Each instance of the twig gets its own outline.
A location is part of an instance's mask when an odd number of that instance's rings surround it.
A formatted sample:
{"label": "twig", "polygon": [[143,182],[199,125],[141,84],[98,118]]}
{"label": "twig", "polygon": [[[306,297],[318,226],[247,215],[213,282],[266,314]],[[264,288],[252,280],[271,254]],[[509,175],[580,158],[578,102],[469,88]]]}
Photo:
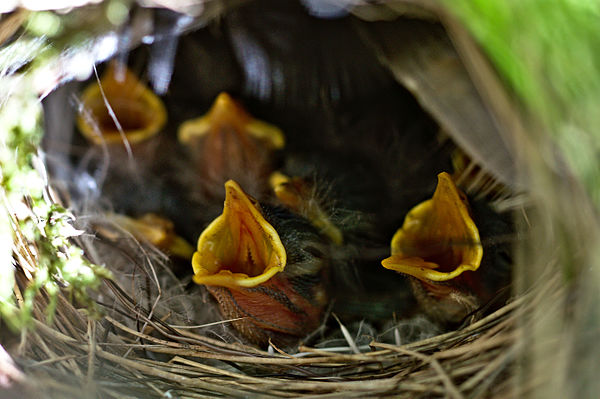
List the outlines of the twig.
{"label": "twig", "polygon": [[93,384],[94,376],[94,366],[96,347],[96,325],[95,321],[88,320],[88,327],[87,331],[88,339],[88,359],[87,366],[88,364],[87,377],[86,385],[90,386]]}
{"label": "twig", "polygon": [[[462,391],[468,391],[472,389],[483,380],[490,375],[494,373],[500,372],[503,368],[518,352],[519,346],[515,345],[507,350],[506,352],[489,363],[484,367],[476,374],[472,377],[463,383],[460,387]],[[491,380],[486,383],[481,385],[479,391],[484,391],[481,386],[485,387],[491,383]]]}
{"label": "twig", "polygon": [[[225,384],[213,384],[207,383],[199,379],[192,379],[168,372],[162,371],[152,367],[147,366],[139,362],[114,355],[99,349],[97,353],[101,357],[121,365],[143,372],[145,374],[165,379],[185,387],[195,387],[204,389],[210,392],[217,392],[235,397],[247,396],[247,393],[244,394],[239,391],[228,388]],[[268,398],[271,396],[258,394],[252,394],[257,398]]]}
{"label": "twig", "polygon": [[424,354],[410,350],[404,348],[386,344],[378,344],[378,346],[396,351],[419,359],[431,365],[439,374],[445,387],[448,391],[450,395],[456,399],[462,399],[464,398],[440,364],[433,356],[428,356]]}

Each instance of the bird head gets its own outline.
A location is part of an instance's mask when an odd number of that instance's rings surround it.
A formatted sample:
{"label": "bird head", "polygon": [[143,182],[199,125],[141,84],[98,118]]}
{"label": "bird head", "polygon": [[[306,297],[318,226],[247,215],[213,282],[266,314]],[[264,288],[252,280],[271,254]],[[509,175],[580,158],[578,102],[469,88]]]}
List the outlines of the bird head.
{"label": "bird head", "polygon": [[432,198],[419,204],[408,213],[402,226],[395,234],[391,243],[392,256],[382,261],[382,265],[386,268],[414,277],[413,287],[417,288],[417,297],[425,307],[425,311],[447,321],[457,321],[475,308],[478,304],[476,298],[466,286],[472,285],[474,277],[472,272],[477,271],[481,263],[483,252],[478,230],[470,214],[466,197],[456,186],[449,174],[440,172],[436,190]]}
{"label": "bird head", "polygon": [[236,180],[246,188],[266,180],[271,171],[271,165],[274,152],[284,147],[285,137],[279,128],[254,118],[236,101],[224,91],[217,97],[209,111],[201,117],[183,122],[178,131],[178,140],[188,148],[195,162],[205,189],[214,196],[216,192],[221,192],[221,185],[229,179]]}
{"label": "bird head", "polygon": [[193,255],[194,281],[199,284],[223,286],[234,289],[242,287],[251,288],[267,281],[276,274],[284,270],[287,260],[287,255],[279,236],[271,224],[267,222],[261,213],[259,204],[245,193],[236,182],[230,180],[225,183],[226,195],[223,214],[216,218],[202,233],[198,241],[198,251]]}
{"label": "bird head", "polygon": [[327,255],[322,238],[308,222],[282,208],[263,206],[246,194],[235,181],[225,182],[226,195],[223,214],[216,218],[202,233],[198,241],[198,247],[192,259],[195,282],[206,286],[208,290],[216,299],[225,318],[240,319],[233,321],[234,327],[249,341],[258,344],[265,344],[269,339],[286,344],[305,335],[318,326],[326,303],[325,278]]}
{"label": "bird head", "polygon": [[175,227],[173,222],[157,214],[151,213],[144,214],[142,217],[134,218],[123,214],[109,213],[105,215],[105,220],[114,224],[129,233],[138,240],[146,241],[169,254],[185,259],[190,259],[195,249],[183,238],[176,234]]}
{"label": "bird head", "polygon": [[92,83],[83,92],[81,98],[82,107],[77,119],[78,128],[87,139],[95,144],[105,144],[120,143],[125,140],[132,144],[141,142],[157,134],[166,122],[167,114],[162,101],[124,65],[111,62],[99,82]]}
{"label": "bird head", "polygon": [[289,177],[280,172],[275,172],[269,177],[269,182],[277,199],[288,208],[308,219],[314,226],[334,244],[339,245],[343,244],[343,234],[339,228],[331,221],[331,219],[316,196],[316,190],[313,184],[304,178],[298,177]]}

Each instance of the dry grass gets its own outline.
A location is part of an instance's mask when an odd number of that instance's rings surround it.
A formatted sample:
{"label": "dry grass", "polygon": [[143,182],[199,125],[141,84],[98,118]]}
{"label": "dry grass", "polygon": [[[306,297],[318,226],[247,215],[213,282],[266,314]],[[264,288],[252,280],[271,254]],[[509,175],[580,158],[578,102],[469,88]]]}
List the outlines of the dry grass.
{"label": "dry grass", "polygon": [[[448,397],[452,398],[513,397],[534,386],[517,385],[515,368],[526,343],[522,333],[530,321],[531,311],[542,301],[549,302],[562,296],[557,280],[546,279],[536,289],[514,300],[492,314],[461,329],[405,345],[397,345],[373,341],[366,347],[358,347],[348,333],[346,348],[315,348],[301,345],[296,353],[288,354],[277,348],[264,351],[237,343],[229,343],[171,325],[135,302],[127,292],[114,281],[105,280],[106,292],[112,293],[116,302],[101,319],[95,320],[88,317],[85,310],[76,308],[64,295],[60,297],[54,322],[47,325],[44,312],[47,302],[43,295],[38,297],[35,306],[35,328],[22,334],[10,350],[27,377],[20,381],[25,390],[33,395],[42,393],[55,397],[78,397],[82,391],[93,397],[181,397],[198,398],[207,396],[276,398],[295,397],[343,398],[354,397]],[[20,274],[18,287],[26,284],[26,275]]]}

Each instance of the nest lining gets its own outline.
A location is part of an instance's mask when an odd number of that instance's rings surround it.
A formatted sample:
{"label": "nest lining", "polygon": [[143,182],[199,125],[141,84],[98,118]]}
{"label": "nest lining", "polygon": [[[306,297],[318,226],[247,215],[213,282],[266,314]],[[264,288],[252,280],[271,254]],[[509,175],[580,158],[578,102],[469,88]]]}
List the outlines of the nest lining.
{"label": "nest lining", "polygon": [[[34,391],[42,387],[57,396],[75,393],[74,386],[79,386],[103,397],[198,397],[218,395],[229,397],[350,397],[371,396],[418,397],[468,397],[484,394],[504,396],[516,394],[511,367],[525,343],[520,338],[519,320],[541,301],[561,296],[555,280],[510,303],[487,317],[464,328],[410,344],[400,345],[371,342],[368,349],[360,348],[361,353],[352,353],[353,342],[343,349],[348,353],[337,353],[322,349],[300,346],[297,355],[270,353],[240,344],[230,344],[173,327],[138,307],[122,292],[117,296],[130,317],[140,321],[137,329],[129,328],[109,315],[100,320],[89,319],[85,311],[75,309],[66,298],[61,297],[55,321],[52,326],[36,320],[34,331],[24,336],[20,346],[19,362],[35,382],[26,386]],[[37,302],[36,313],[41,316],[45,304],[43,299]],[[59,375],[72,375],[70,383],[56,379]],[[121,292],[111,281],[105,283],[116,292]],[[523,389],[535,389],[534,385]]]}

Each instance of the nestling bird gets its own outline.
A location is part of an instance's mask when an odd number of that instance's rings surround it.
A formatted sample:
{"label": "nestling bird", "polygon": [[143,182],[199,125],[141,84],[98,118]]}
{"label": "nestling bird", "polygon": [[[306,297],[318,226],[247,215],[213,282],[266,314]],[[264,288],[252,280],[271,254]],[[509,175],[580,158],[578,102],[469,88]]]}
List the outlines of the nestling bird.
{"label": "nestling bird", "polygon": [[262,346],[270,340],[279,345],[290,345],[319,326],[328,299],[326,285],[329,262],[327,241],[308,221],[284,208],[259,203],[244,192],[236,182],[230,180],[225,183],[226,194],[223,213],[208,226],[199,237],[197,249],[192,259],[195,283],[205,285],[218,302],[223,316],[227,319],[242,319],[231,322],[234,326],[248,341]]}
{"label": "nestling bird", "polygon": [[466,193],[472,194],[477,198],[484,198],[490,202],[511,196],[511,190],[499,181],[491,176],[483,169],[469,158],[467,154],[458,147],[452,153],[451,158],[454,171],[452,177],[456,184],[464,189]]}
{"label": "nestling bird", "polygon": [[[268,177],[276,168],[275,162],[276,156],[285,143],[285,137],[280,129],[253,117],[235,100],[227,93],[222,92],[217,96],[208,112],[203,116],[183,122],[178,129],[178,141],[183,152],[182,156],[174,161],[179,173],[175,174],[174,182],[182,188],[179,194],[182,198],[175,202],[171,202],[169,215],[190,239],[197,239],[203,228],[221,213],[225,194],[223,184],[230,179],[235,180],[251,195],[261,201],[273,195],[268,183]],[[179,210],[183,205],[190,211],[183,213]]]}
{"label": "nestling bird", "polygon": [[222,199],[222,184],[232,178],[255,195],[261,195],[269,190],[267,180],[273,169],[273,154],[284,147],[285,137],[279,128],[254,118],[237,102],[229,95],[224,92],[219,94],[208,113],[198,118],[184,122],[178,129],[178,140],[187,147],[195,165],[201,190],[205,197]]}
{"label": "nestling bird", "polygon": [[170,154],[167,135],[163,134],[167,120],[167,112],[163,103],[137,76],[124,65],[113,61],[106,68],[99,82],[94,81],[85,88],[80,97],[81,105],[77,119],[78,129],[91,145],[81,158],[79,167],[91,173],[103,197],[108,200],[115,210],[129,214],[140,214],[160,211],[163,198],[163,181],[161,177],[165,169],[165,165]]}
{"label": "nestling bird", "polygon": [[109,145],[116,144],[123,146],[125,142],[132,144],[140,143],[157,134],[165,124],[167,117],[166,110],[161,100],[124,65],[113,62],[108,67],[99,82],[92,83],[84,90],[81,96],[82,107],[77,120],[77,126],[84,136],[93,143],[99,145],[105,144]]}
{"label": "nestling bird", "polygon": [[486,261],[482,263],[484,256],[484,249],[480,235],[466,197],[456,186],[450,175],[441,172],[438,176],[438,185],[432,198],[414,207],[406,216],[403,226],[395,234],[391,243],[392,256],[382,261],[384,267],[410,276],[411,284],[416,297],[425,312],[437,321],[452,324],[458,323],[492,298],[509,279],[508,268],[501,263],[506,259],[498,259],[496,248],[485,255]]}
{"label": "nestling bird", "polygon": [[301,215],[310,221],[312,225],[331,240],[332,244],[341,245],[343,242],[343,232],[332,222],[330,217],[319,202],[316,193],[316,187],[305,178],[297,177],[289,177],[280,172],[274,172],[269,179],[275,195],[281,203],[296,213]]}
{"label": "nestling bird", "polygon": [[145,214],[141,217],[135,218],[120,214],[109,213],[105,216],[106,220],[115,224],[133,235],[136,239],[146,241],[168,254],[189,260],[194,252],[194,248],[184,239],[176,234],[173,222],[163,217],[156,214],[150,213]]}

